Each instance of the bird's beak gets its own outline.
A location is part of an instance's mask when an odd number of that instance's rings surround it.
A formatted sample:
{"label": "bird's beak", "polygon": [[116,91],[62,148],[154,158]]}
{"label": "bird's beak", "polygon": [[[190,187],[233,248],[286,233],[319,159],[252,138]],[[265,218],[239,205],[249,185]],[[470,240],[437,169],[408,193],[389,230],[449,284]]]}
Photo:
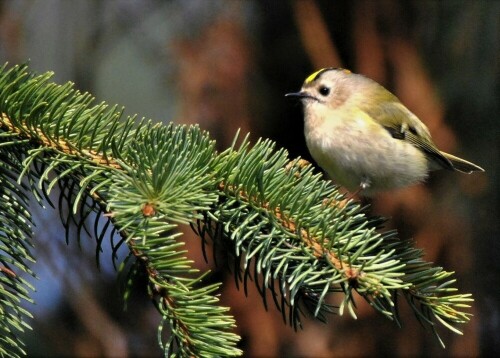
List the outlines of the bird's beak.
{"label": "bird's beak", "polygon": [[309,92],[302,91],[298,92],[290,93],[285,94],[285,97],[289,97],[293,98],[293,97],[301,99],[308,98],[316,100],[317,99],[308,93]]}

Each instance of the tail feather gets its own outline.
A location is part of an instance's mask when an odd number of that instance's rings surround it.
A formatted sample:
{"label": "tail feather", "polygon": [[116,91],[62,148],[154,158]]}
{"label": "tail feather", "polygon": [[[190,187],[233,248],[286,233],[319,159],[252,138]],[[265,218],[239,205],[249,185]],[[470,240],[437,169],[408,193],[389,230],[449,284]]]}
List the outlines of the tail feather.
{"label": "tail feather", "polygon": [[454,169],[461,172],[469,174],[475,171],[479,171],[484,172],[484,169],[477,165],[473,163],[452,155],[444,152],[441,152],[443,155],[445,157],[450,161]]}

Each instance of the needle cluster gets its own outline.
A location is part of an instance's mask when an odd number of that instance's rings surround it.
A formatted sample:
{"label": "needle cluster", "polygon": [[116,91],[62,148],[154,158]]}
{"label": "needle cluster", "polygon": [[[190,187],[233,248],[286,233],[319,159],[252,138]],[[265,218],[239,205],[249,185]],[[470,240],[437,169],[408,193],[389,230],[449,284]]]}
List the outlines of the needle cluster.
{"label": "needle cluster", "polygon": [[[68,241],[85,233],[95,238],[97,263],[103,241],[111,237],[113,251],[111,259],[131,283],[140,274],[148,276],[148,291],[161,316],[158,337],[166,356],[237,356],[242,354],[237,345],[239,338],[233,331],[236,324],[228,309],[219,305],[217,295],[218,284],[206,284],[208,272],[199,273],[187,257],[177,226],[189,224],[202,239],[224,247],[234,258],[236,283],[246,288],[251,280],[256,284],[266,305],[269,295],[287,322],[299,328],[302,312],[324,321],[330,313],[356,315],[355,291],[388,318],[398,322],[398,296],[406,297],[418,319],[435,332],[438,323],[458,333],[456,325],[469,321],[469,314],[464,310],[472,300],[468,294],[458,294],[449,273],[422,260],[422,253],[408,241],[399,239],[396,233],[381,231],[382,218],[368,216],[358,203],[345,200],[335,187],[298,159],[290,160],[286,150],[276,148],[272,141],[260,140],[252,146],[246,138],[219,154],[208,134],[197,127],[155,124],[150,121],[133,117],[122,118],[122,109],[95,102],[91,95],[75,90],[72,84],[59,85],[50,82],[51,73],[36,75],[23,65],[0,70],[0,355],[24,356],[22,332],[29,327],[30,313],[20,306],[22,300],[31,302],[30,291],[34,289],[22,278],[23,272],[35,276],[30,267],[35,258],[32,252],[33,226],[30,210],[30,197],[58,208]],[[119,263],[116,250],[124,245],[128,246],[129,256]],[[59,201],[53,204],[48,196],[56,187],[59,191]],[[339,306],[330,304],[333,294],[341,298]],[[131,293],[125,289],[125,298]]]}

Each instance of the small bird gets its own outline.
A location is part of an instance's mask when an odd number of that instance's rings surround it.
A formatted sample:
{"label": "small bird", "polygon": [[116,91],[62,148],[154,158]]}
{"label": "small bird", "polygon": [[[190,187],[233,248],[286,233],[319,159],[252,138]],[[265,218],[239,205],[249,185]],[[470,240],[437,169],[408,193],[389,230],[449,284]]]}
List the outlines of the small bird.
{"label": "small bird", "polygon": [[305,135],[307,146],[313,159],[335,182],[356,193],[360,191],[367,197],[379,192],[408,186],[422,181],[427,178],[429,171],[441,169],[453,170],[469,174],[475,171],[484,171],[484,169],[470,162],[439,150],[433,142],[428,128],[390,92],[376,82],[362,75],[340,68],[323,68],[307,77],[300,92],[286,94],[286,96],[299,98],[303,104],[305,120]]}

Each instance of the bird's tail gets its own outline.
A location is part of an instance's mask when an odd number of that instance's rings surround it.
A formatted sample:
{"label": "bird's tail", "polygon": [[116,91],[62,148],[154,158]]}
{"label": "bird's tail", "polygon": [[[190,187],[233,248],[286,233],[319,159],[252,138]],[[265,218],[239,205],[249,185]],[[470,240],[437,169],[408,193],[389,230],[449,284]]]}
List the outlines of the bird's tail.
{"label": "bird's tail", "polygon": [[484,169],[477,165],[473,163],[452,155],[444,152],[441,152],[443,155],[445,157],[450,161],[454,169],[461,172],[469,174],[475,171],[480,171],[484,172]]}

